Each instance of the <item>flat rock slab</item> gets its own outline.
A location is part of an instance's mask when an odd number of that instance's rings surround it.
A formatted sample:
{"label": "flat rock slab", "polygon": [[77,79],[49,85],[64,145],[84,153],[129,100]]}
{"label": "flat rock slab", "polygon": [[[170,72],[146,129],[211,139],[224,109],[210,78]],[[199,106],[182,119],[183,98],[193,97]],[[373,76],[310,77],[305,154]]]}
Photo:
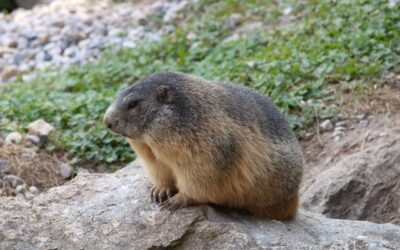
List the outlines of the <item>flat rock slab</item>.
{"label": "flat rock slab", "polygon": [[151,186],[139,162],[134,162],[127,167],[113,174],[79,174],[74,180],[63,186],[51,189],[29,201],[24,201],[13,198],[0,197],[0,249],[162,249],[166,248],[199,249],[307,249],[311,247],[317,249],[395,249],[400,247],[400,227],[392,224],[377,224],[366,222],[329,219],[317,214],[301,212],[295,220],[283,223],[278,221],[260,220],[233,212],[223,212],[209,206],[201,206],[183,209],[174,212],[160,211],[156,205],[151,203],[149,195]]}

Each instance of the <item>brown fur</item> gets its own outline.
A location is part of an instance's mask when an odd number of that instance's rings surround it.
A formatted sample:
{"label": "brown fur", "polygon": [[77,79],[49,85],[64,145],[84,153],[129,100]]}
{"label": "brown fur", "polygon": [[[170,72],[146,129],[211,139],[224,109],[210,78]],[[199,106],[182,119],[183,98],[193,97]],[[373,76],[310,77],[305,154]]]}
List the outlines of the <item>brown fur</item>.
{"label": "brown fur", "polygon": [[[208,153],[208,141],[200,139],[194,142],[189,138],[176,138],[180,141],[173,144],[160,144],[148,136],[138,141],[128,140],[134,150],[141,158],[153,184],[163,189],[176,185],[182,194],[193,199],[194,204],[204,204],[209,203],[226,205],[230,207],[245,208],[258,217],[282,220],[292,219],[296,214],[298,202],[297,194],[283,202],[275,203],[276,200],[280,200],[283,195],[280,191],[281,180],[270,172],[279,171],[279,166],[271,166],[269,158],[262,149],[274,147],[259,133],[254,127],[252,133],[246,128],[238,126],[224,118],[209,123],[208,133],[224,133],[225,126],[218,126],[221,124],[231,124],[231,130],[241,142],[240,158],[236,162],[229,173],[222,173],[213,164],[214,155]],[[261,184],[254,176],[265,176]],[[221,178],[228,178],[230,181],[221,181]],[[271,168],[265,168],[266,163]],[[263,185],[271,187],[264,189]],[[205,172],[206,176],[200,174]],[[205,139],[209,135],[204,135]]]}

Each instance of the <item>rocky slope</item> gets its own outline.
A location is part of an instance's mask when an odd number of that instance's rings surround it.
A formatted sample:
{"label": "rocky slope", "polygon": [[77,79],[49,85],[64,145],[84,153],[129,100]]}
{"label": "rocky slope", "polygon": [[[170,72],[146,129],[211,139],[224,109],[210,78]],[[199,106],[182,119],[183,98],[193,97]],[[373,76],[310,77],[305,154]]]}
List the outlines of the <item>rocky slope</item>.
{"label": "rocky slope", "polygon": [[314,160],[309,159],[301,190],[303,207],[308,211],[319,213],[331,218],[359,220],[366,220],[379,223],[393,223],[400,224],[400,131],[400,115],[395,113],[385,115],[381,114],[368,120],[368,126],[364,127],[346,130],[346,136],[338,142],[328,138],[328,134],[322,136],[322,140],[325,142],[324,149],[320,152],[309,147],[306,155],[312,154]]}
{"label": "rocky slope", "polygon": [[173,213],[159,210],[156,205],[150,203],[149,195],[150,185],[144,172],[137,162],[113,174],[81,174],[68,184],[53,189],[36,197],[30,202],[17,200],[13,198],[0,198],[0,249],[133,249],[160,249],[178,247],[184,249],[267,249],[274,247],[278,249],[308,249],[313,246],[317,249],[346,249],[350,248],[381,249],[394,249],[400,246],[400,227],[390,224],[375,224],[368,222],[363,222],[328,219],[316,214],[300,212],[298,218],[291,222],[282,222],[266,220],[260,220],[230,212],[224,212],[205,206],[183,209]]}
{"label": "rocky slope", "polygon": [[[106,1],[100,1],[92,5],[90,1],[80,0],[65,1],[55,0],[48,4],[37,5],[31,10],[19,9],[8,15],[0,13],[0,83],[12,80],[21,72],[28,72],[37,68],[59,66],[66,69],[69,65],[94,60],[99,57],[101,50],[107,46],[134,47],[138,39],[159,40],[164,32],[169,32],[173,30],[174,26],[168,26],[168,21],[172,19],[180,9],[186,6],[187,1],[154,1],[150,3],[142,4],[120,3],[116,4]],[[162,16],[165,26],[162,30],[152,25],[149,16]]]}

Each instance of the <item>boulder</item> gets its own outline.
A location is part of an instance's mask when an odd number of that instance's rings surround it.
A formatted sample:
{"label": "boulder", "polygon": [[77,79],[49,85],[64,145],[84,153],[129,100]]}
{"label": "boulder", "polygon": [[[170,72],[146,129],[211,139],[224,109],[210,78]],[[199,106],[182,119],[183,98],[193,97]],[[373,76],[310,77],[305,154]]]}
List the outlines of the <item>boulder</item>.
{"label": "boulder", "polygon": [[0,249],[167,249],[171,248],[190,249],[263,249],[275,247],[277,249],[308,249],[313,246],[317,249],[346,249],[350,248],[395,249],[400,246],[400,226],[389,224],[376,224],[369,222],[352,221],[329,219],[319,215],[302,211],[295,220],[288,222],[258,219],[231,211],[224,211],[205,205],[182,209],[174,212],[160,211],[156,205],[151,203],[149,195],[151,186],[143,170],[137,161],[127,167],[112,174],[96,174],[82,173],[64,186],[53,188],[34,197],[31,201],[19,200],[9,197],[0,197]]}
{"label": "boulder", "polygon": [[386,131],[382,130],[371,131],[366,130],[362,137],[352,136],[344,143],[345,147],[341,150],[347,152],[334,157],[322,166],[324,170],[304,182],[301,192],[302,196],[302,204],[305,209],[312,212],[319,213],[331,218],[359,220],[366,220],[374,222],[383,223],[389,222],[400,225],[400,131],[395,129]]}

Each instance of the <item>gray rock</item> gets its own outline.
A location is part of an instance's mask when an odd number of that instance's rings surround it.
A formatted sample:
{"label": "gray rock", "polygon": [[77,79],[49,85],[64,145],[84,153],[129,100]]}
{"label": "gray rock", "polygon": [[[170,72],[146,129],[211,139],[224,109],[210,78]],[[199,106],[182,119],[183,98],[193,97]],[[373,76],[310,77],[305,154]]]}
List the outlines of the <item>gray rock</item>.
{"label": "gray rock", "polygon": [[164,12],[165,13],[163,18],[164,22],[168,22],[177,17],[178,12],[184,8],[188,3],[187,1],[178,1],[176,2],[172,2],[168,4],[170,5],[166,4],[169,2],[164,2],[163,10],[160,12]]}
{"label": "gray rock", "polygon": [[323,131],[329,131],[333,130],[334,127],[332,121],[328,119],[328,120],[323,121],[320,125],[320,129]]}
{"label": "gray rock", "polygon": [[[31,70],[30,66],[28,64],[24,63],[24,64],[19,65],[19,71],[21,72],[25,72]],[[26,75],[21,76],[24,78],[25,76]]]}
{"label": "gray rock", "polygon": [[242,18],[242,15],[238,13],[233,13],[235,14],[230,15],[226,21],[226,25],[230,28],[233,29],[239,26]]}
{"label": "gray rock", "polygon": [[13,64],[18,65],[20,65],[24,58],[22,54],[17,52],[18,53],[13,54],[12,60]]}
{"label": "gray rock", "polygon": [[357,115],[355,118],[358,123],[360,122],[368,119],[368,116],[365,114],[360,114],[362,115]]}
{"label": "gray rock", "polygon": [[11,169],[11,165],[9,161],[0,159],[0,173],[2,173],[6,172]]}
{"label": "gray rock", "polygon": [[160,41],[162,39],[161,35],[154,33],[148,32],[150,33],[146,33],[147,40],[148,39],[151,41]]}
{"label": "gray rock", "polygon": [[3,180],[8,182],[11,186],[12,188],[16,188],[18,185],[22,185],[26,183],[19,177],[14,175],[9,174],[11,175],[7,175],[3,177]]}
{"label": "gray rock", "polygon": [[63,53],[64,56],[69,57],[70,57],[70,58],[75,56],[77,52],[77,48],[75,47],[69,47],[65,49]]}
{"label": "gray rock", "polygon": [[335,127],[335,132],[340,131],[345,131],[348,129],[346,127],[338,126],[339,127]]}
{"label": "gray rock", "polygon": [[38,136],[34,135],[27,135],[26,139],[27,137],[27,139],[35,144],[38,144],[40,140]]}
{"label": "gray rock", "polygon": [[20,50],[28,49],[29,47],[29,40],[27,38],[23,37],[19,37],[18,39],[18,43],[17,48]]}
{"label": "gray rock", "polygon": [[345,121],[341,121],[336,123],[335,126],[338,127],[350,128],[352,124],[350,121],[346,120]]}
{"label": "gray rock", "polygon": [[5,140],[5,144],[19,144],[22,140],[22,135],[20,133],[16,132],[11,132],[13,133],[9,133],[6,137]]}
{"label": "gray rock", "polygon": [[24,30],[19,34],[30,41],[38,38],[38,33],[34,30],[30,29],[26,29]]}
{"label": "gray rock", "polygon": [[31,41],[30,42],[29,44],[30,48],[38,48],[42,46],[40,40],[36,39]]}
{"label": "gray rock", "polygon": [[71,177],[73,172],[73,168],[68,164],[63,164],[59,165],[59,171],[61,176],[65,179],[67,179]]}
{"label": "gray rock", "polygon": [[30,186],[29,188],[29,192],[33,194],[39,194],[39,190],[38,189],[36,186]]}
{"label": "gray rock", "polygon": [[40,51],[40,52],[36,54],[35,60],[39,63],[45,62],[47,61],[51,61],[52,59],[52,55],[50,54],[46,51]]}
{"label": "gray rock", "polygon": [[359,127],[362,128],[367,128],[369,124],[368,120],[361,120],[359,123]]}
{"label": "gray rock", "polygon": [[33,201],[18,201],[14,198],[0,196],[0,249],[170,249],[174,248],[185,249],[330,249],[347,249],[349,245],[356,249],[367,245],[379,249],[390,248],[394,249],[400,246],[400,226],[388,224],[381,225],[368,222],[338,220],[328,219],[318,215],[301,211],[295,220],[288,222],[261,220],[234,212],[224,212],[205,205],[182,209],[172,212],[159,210],[157,206],[150,202],[149,194],[151,186],[142,168],[135,163],[113,174],[79,174],[77,178],[63,186],[57,187],[33,197]]}
{"label": "gray rock", "polygon": [[30,123],[27,128],[30,134],[39,136],[42,135],[49,135],[53,130],[54,132],[54,127],[43,119],[39,119],[35,121]]}
{"label": "gray rock", "polygon": [[129,41],[124,41],[122,44],[123,47],[128,48],[133,48],[137,45],[133,42]]}
{"label": "gray rock", "polygon": [[15,190],[17,193],[22,193],[26,192],[26,185],[24,184],[20,184],[22,185],[18,185]]}
{"label": "gray rock", "polygon": [[26,198],[24,194],[22,193],[17,193],[15,197],[16,197],[17,200],[26,200]]}
{"label": "gray rock", "polygon": [[349,219],[358,220],[367,220],[382,223],[388,222],[400,224],[400,187],[399,183],[400,173],[400,134],[392,132],[391,134],[382,134],[378,131],[369,134],[367,139],[363,139],[360,143],[362,149],[357,148],[346,155],[342,156],[341,159],[330,165],[324,165],[325,170],[311,179],[304,183],[301,191],[303,207],[312,212],[321,213],[331,218]]}
{"label": "gray rock", "polygon": [[58,47],[55,47],[49,50],[48,49],[48,53],[53,57],[51,58],[56,57],[60,55],[61,55],[62,51],[62,49]]}
{"label": "gray rock", "polygon": [[334,140],[335,142],[339,142],[344,136],[344,133],[342,133],[334,135]]}

